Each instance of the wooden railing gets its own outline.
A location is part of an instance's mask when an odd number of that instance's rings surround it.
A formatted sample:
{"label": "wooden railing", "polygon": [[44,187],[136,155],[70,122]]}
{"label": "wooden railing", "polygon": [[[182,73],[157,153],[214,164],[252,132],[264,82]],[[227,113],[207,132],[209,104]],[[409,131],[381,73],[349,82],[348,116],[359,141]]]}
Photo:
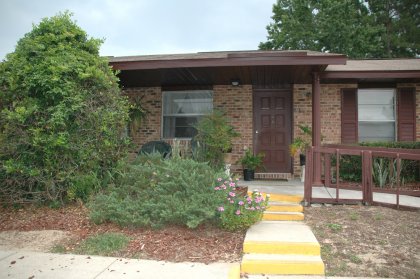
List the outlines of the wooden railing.
{"label": "wooden railing", "polygon": [[[332,145],[327,145],[319,147],[312,147],[307,150],[306,157],[305,185],[304,188],[304,200],[307,205],[315,202],[324,203],[347,204],[362,203],[368,205],[382,204],[388,206],[394,206],[398,208],[407,206],[400,205],[401,183],[401,160],[413,160],[420,164],[420,150],[416,149],[396,149],[358,146]],[[373,161],[375,157],[386,158],[392,159],[396,161],[396,187],[385,192],[396,194],[395,203],[386,203],[373,200],[373,192],[381,192],[381,190],[375,187],[373,179]],[[340,198],[340,189],[350,189],[347,187],[341,187],[343,182],[340,178],[340,158],[344,155],[360,156],[362,164],[361,167],[362,171],[361,184],[358,190],[362,192],[362,199],[352,198]],[[323,185],[329,189],[335,189],[335,196],[325,197],[313,197],[314,177],[314,164],[321,163]],[[332,167],[335,171],[335,183],[332,182],[331,169],[332,171],[331,162],[333,156],[335,156],[335,166]],[[404,191],[404,195],[418,196],[420,191]],[[314,161],[318,152],[321,158],[318,163]]]}

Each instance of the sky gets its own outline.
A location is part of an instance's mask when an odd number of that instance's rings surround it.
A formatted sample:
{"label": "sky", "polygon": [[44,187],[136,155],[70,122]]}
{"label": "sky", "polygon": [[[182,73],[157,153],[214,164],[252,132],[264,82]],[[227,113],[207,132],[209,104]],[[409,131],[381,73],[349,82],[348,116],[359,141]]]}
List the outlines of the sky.
{"label": "sky", "polygon": [[55,16],[58,12],[68,10],[74,14],[73,18],[81,28],[85,30],[89,36],[105,39],[100,54],[106,56],[118,56],[156,54],[187,53],[204,51],[249,50],[257,49],[260,42],[266,40],[267,33],[266,27],[271,21],[272,7],[276,0],[119,0],[0,0],[0,61],[4,59],[6,54],[14,51],[17,41],[32,29],[32,24],[38,24],[42,18]]}

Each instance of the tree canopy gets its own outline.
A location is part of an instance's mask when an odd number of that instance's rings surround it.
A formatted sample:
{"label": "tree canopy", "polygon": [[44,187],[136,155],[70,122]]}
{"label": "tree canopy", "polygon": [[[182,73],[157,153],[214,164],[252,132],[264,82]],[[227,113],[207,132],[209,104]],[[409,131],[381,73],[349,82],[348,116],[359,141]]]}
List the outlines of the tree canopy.
{"label": "tree canopy", "polygon": [[123,132],[128,116],[128,101],[121,96],[117,78],[108,64],[107,59],[99,56],[99,50],[102,40],[91,38],[71,19],[71,14],[66,12],[50,18],[45,18],[19,41],[14,52],[7,55],[6,59],[0,64],[0,199],[9,199],[15,201],[34,201],[59,200],[63,198],[86,198],[90,192],[99,186],[102,179],[126,153],[127,141]]}
{"label": "tree canopy", "polygon": [[266,42],[260,42],[259,49],[279,49],[288,50],[293,49],[343,53],[352,58],[414,57],[420,55],[420,3],[415,0],[369,0],[365,1],[359,0],[279,0],[273,6],[273,22],[267,26],[268,35]]}

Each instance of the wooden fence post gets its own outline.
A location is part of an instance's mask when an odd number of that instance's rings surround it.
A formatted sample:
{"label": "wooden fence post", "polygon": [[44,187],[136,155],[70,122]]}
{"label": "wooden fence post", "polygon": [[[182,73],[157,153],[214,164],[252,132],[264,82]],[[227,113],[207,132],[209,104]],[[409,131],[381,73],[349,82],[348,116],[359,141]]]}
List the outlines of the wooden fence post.
{"label": "wooden fence post", "polygon": [[370,151],[362,151],[362,188],[363,198],[362,200],[365,205],[371,205],[373,202],[373,190],[372,169],[372,152]]}
{"label": "wooden fence post", "polygon": [[325,185],[326,187],[330,187],[331,185],[331,154],[327,153],[324,154],[325,162]]}
{"label": "wooden fence post", "polygon": [[305,206],[309,206],[311,204],[312,196],[313,176],[313,147],[309,147],[306,152],[305,172],[304,191],[304,200]]}

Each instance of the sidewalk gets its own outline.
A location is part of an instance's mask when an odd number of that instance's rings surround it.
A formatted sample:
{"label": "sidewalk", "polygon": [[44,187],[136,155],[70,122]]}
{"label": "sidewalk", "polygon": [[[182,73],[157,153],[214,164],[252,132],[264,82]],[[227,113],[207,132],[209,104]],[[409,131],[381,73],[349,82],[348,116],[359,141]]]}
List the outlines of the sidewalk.
{"label": "sidewalk", "polygon": [[[304,184],[298,180],[284,181],[266,181],[262,180],[246,181],[241,180],[238,185],[244,186],[248,186],[248,190],[251,191],[255,189],[265,193],[273,193],[297,195],[304,195]],[[319,187],[313,187],[313,198],[328,198],[332,197],[335,198],[335,188]],[[373,193],[373,197],[374,201],[395,204],[396,202],[396,194],[380,193]],[[415,197],[403,195],[400,195],[400,205],[403,205],[420,208],[420,197]],[[362,199],[362,191],[340,189],[339,192],[340,198],[347,199]]]}
{"label": "sidewalk", "polygon": [[20,278],[25,279],[52,278],[56,279],[67,278],[83,279],[128,278],[147,279],[151,278],[168,279],[224,279],[229,278],[229,273],[233,267],[240,265],[237,263],[216,263],[205,265],[207,264],[186,262],[180,263],[173,263],[158,261],[143,260],[108,257],[91,256],[83,255],[61,254],[42,253],[25,251],[0,251],[0,278]]}
{"label": "sidewalk", "polygon": [[[155,261],[93,256],[64,254],[57,254],[22,251],[0,251],[0,278],[23,279],[74,279],[102,279],[106,278],[119,279],[157,279],[217,279],[221,278],[226,279],[239,279],[238,273],[232,272],[235,268],[239,269],[239,263],[216,263],[207,265],[200,263],[174,263]],[[363,277],[342,277],[293,275],[289,276],[275,276],[270,275],[269,279],[374,279]],[[248,279],[266,279],[268,276],[256,275],[248,275]]]}

